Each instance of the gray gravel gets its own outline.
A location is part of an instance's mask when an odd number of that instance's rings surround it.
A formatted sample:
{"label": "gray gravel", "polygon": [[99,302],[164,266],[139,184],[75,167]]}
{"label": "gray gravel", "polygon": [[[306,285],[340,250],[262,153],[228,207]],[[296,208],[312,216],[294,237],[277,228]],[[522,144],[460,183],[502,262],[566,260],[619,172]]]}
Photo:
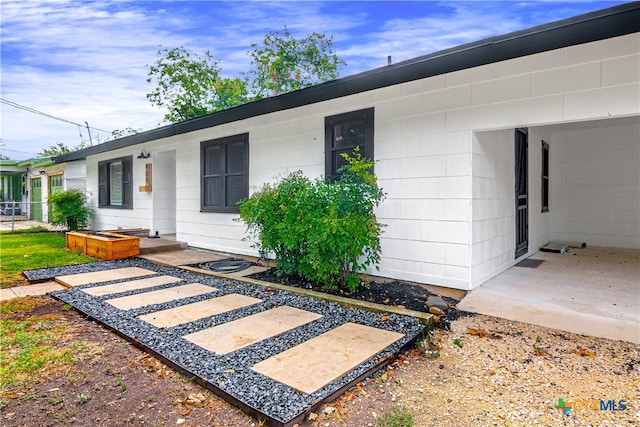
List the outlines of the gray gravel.
{"label": "gray gravel", "polygon": [[[261,286],[243,283],[156,265],[141,259],[128,259],[26,271],[25,275],[32,281],[49,279],[55,276],[134,266],[181,278],[181,282],[100,297],[88,295],[82,289],[106,284],[93,284],[51,293],[55,298],[72,305],[81,312],[116,330],[129,339],[149,348],[178,366],[277,422],[287,423],[327,397],[376,367],[377,362],[395,353],[423,332],[424,325],[414,318],[392,314],[383,322],[382,315],[358,309],[352,309],[284,291],[268,289]],[[311,394],[300,392],[251,370],[251,366],[347,322],[351,322],[405,334],[404,338],[388,347],[376,356],[342,377]],[[182,338],[182,336],[273,308],[285,305],[320,314],[321,318],[287,332],[225,355],[219,355],[204,349]],[[135,316],[208,299],[232,293],[236,293],[262,299],[261,303],[169,328],[158,328],[141,320]],[[130,310],[121,310],[103,302],[108,299],[198,282],[212,287],[211,293]],[[117,283],[123,280],[116,280],[108,283]]]}

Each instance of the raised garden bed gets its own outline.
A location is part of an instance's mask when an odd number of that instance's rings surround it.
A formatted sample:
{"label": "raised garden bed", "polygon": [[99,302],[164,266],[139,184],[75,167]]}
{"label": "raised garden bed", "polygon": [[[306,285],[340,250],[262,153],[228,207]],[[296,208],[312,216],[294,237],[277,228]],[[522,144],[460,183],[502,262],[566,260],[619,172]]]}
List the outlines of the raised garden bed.
{"label": "raised garden bed", "polygon": [[140,237],[120,234],[111,232],[80,231],[82,232],[66,232],[66,247],[75,252],[80,253],[97,258],[106,260],[123,259],[140,255]]}

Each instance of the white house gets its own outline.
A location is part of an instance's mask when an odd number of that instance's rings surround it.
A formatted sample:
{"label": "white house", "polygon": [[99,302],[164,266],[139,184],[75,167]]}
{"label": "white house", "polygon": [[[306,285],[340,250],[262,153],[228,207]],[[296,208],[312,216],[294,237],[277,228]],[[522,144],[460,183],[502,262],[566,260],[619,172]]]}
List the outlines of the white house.
{"label": "white house", "polygon": [[377,161],[375,172],[387,197],[377,211],[379,221],[388,225],[382,237],[382,260],[376,275],[469,290],[528,256],[550,241],[577,241],[590,245],[640,249],[640,3],[629,3],[450,49],[102,144],[60,157],[57,161],[86,159],[87,187],[96,216],[93,228],[147,228],[188,242],[191,246],[242,254],[257,254],[245,238],[245,226],[232,220],[237,217],[236,202],[264,184],[297,169],[312,177],[335,173],[340,152],[358,146]]}
{"label": "white house", "polygon": [[12,214],[23,215],[33,220],[45,222],[49,222],[48,207],[48,199],[50,194],[71,189],[86,190],[86,169],[84,159],[62,163],[53,164],[52,160],[48,157],[43,158],[34,158],[21,161],[0,160],[0,214],[8,216]]}

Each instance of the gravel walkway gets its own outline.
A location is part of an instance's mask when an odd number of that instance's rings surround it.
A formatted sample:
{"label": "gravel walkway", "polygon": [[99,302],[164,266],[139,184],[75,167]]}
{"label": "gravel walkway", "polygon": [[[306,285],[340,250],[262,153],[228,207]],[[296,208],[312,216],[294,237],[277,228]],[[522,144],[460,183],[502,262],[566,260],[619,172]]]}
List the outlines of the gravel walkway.
{"label": "gravel walkway", "polygon": [[[179,368],[203,380],[207,387],[222,395],[227,395],[246,411],[254,410],[270,419],[275,424],[288,424],[319,405],[323,400],[337,393],[378,368],[422,333],[424,325],[414,318],[395,315],[383,315],[356,309],[349,309],[335,304],[295,295],[291,293],[156,265],[140,259],[129,259],[28,271],[24,273],[30,281],[43,280],[62,275],[134,266],[181,278],[181,282],[105,296],[97,297],[86,294],[80,290],[98,285],[88,285],[52,293],[54,297],[74,306],[79,311],[114,329],[131,341],[149,349]],[[310,395],[297,391],[251,370],[252,365],[348,322],[351,322],[405,334],[403,338],[345,375]],[[182,336],[210,327],[213,323],[217,325],[284,305],[323,315],[318,320],[226,355],[217,355],[186,340]],[[135,316],[232,293],[236,293],[262,299],[262,303],[170,328],[156,328]],[[119,310],[103,302],[108,299],[173,287],[190,283],[199,283],[212,287],[211,293],[131,310]],[[104,283],[100,285],[122,282],[122,280]]]}

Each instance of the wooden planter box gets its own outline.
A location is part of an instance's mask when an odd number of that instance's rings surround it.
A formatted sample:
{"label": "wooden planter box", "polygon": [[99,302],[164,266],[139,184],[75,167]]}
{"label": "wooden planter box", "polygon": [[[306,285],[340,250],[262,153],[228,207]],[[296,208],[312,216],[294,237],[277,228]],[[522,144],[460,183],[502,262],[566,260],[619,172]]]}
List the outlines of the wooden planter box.
{"label": "wooden planter box", "polygon": [[140,250],[139,245],[140,237],[124,235],[110,232],[66,232],[66,244],[68,249],[94,257],[106,260],[120,259],[134,257],[140,255]]}

